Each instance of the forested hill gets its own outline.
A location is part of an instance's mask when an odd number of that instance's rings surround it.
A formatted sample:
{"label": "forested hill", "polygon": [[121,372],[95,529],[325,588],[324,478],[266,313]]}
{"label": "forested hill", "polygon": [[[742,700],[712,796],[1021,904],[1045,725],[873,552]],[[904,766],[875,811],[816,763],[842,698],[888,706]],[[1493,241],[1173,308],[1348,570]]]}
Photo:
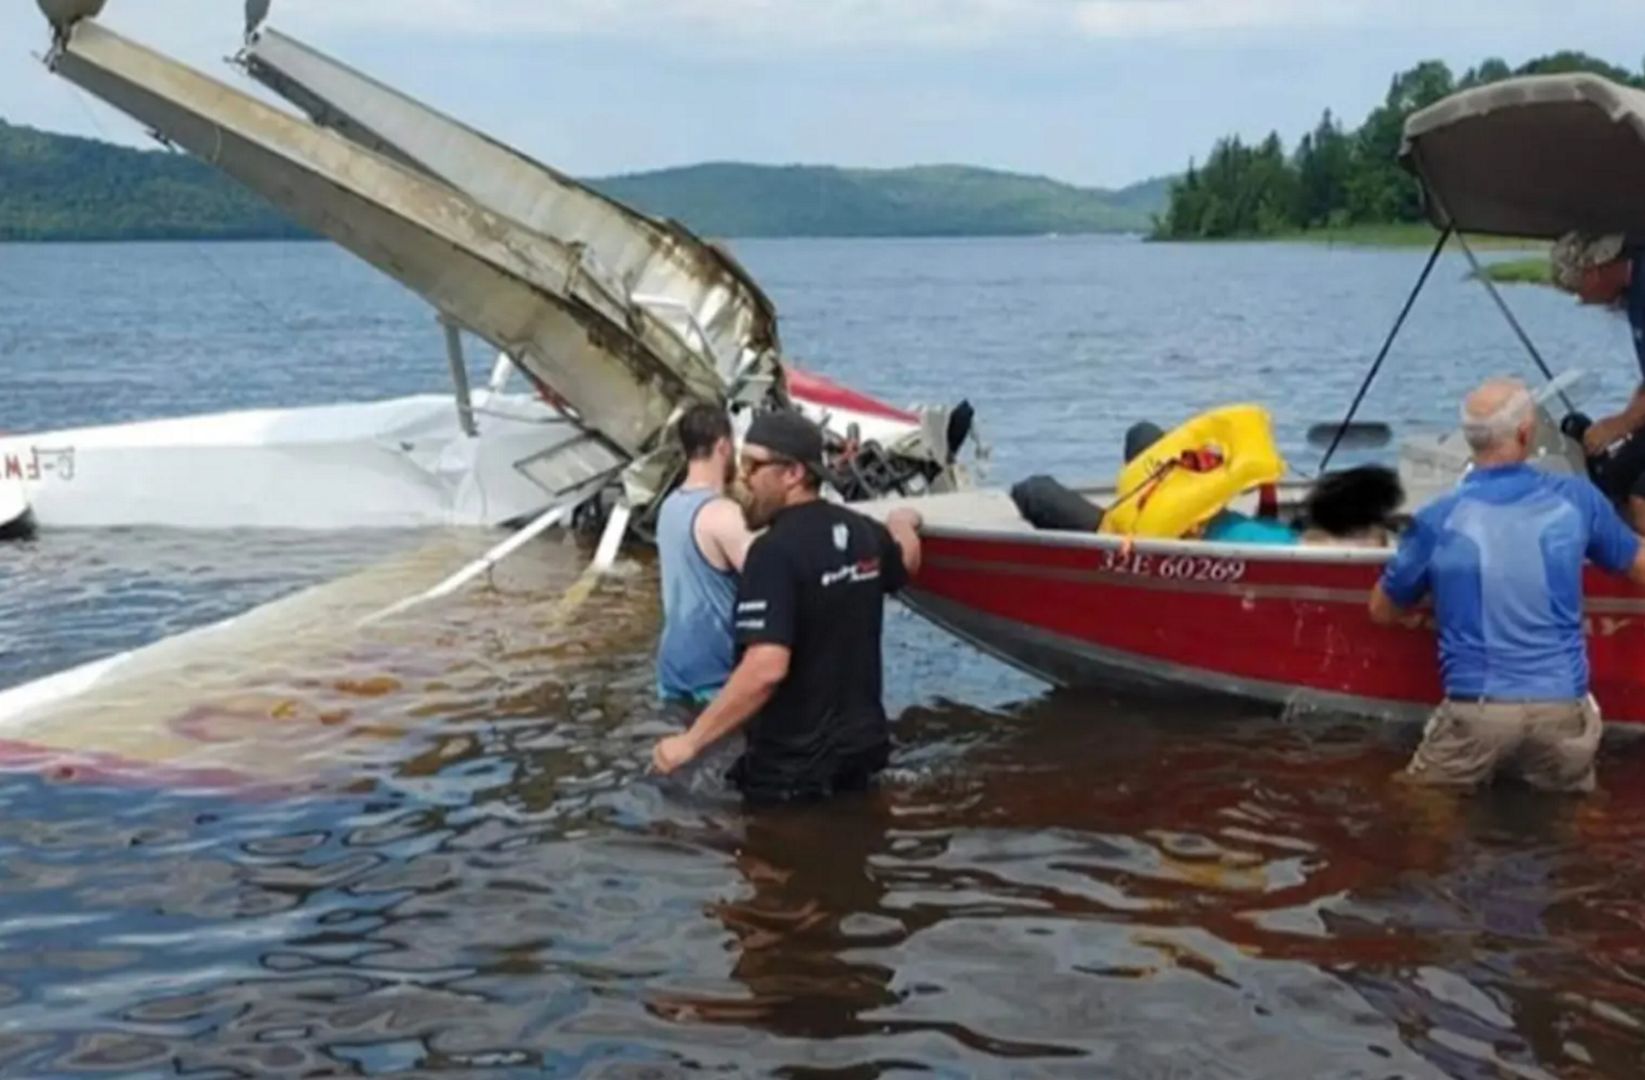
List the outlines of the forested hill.
{"label": "forested hill", "polygon": [[[813,166],[701,165],[593,180],[591,185],[650,214],[674,218],[708,237],[1017,235],[1144,231],[1163,208],[1169,180],[1154,180],[1116,191],[1078,187],[1044,178],[963,166],[868,170]],[[266,203],[187,155],[134,149],[0,123],[0,240],[256,239],[300,237],[304,233]]]}
{"label": "forested hill", "polygon": [[1152,215],[1164,207],[1166,184],[1155,180],[1117,191],[1083,188],[1040,177],[962,166],[931,166],[882,170],[805,166],[776,167],[718,163],[596,180],[593,187],[649,213],[681,220],[701,234],[717,236],[884,236],[1019,235],[1139,231],[1149,229]]}
{"label": "forested hill", "polygon": [[0,240],[227,239],[296,237],[303,233],[264,201],[222,177],[211,168],[183,154],[132,149],[88,139],[53,134],[0,122]]}
{"label": "forested hill", "polygon": [[1418,183],[1396,163],[1405,121],[1411,114],[1457,91],[1519,75],[1589,71],[1628,85],[1645,88],[1645,77],[1582,53],[1566,51],[1534,59],[1513,68],[1501,59],[1489,59],[1458,76],[1442,61],[1427,61],[1393,77],[1385,100],[1355,129],[1345,129],[1328,108],[1314,130],[1303,135],[1289,153],[1278,132],[1251,146],[1232,136],[1219,140],[1202,163],[1192,164],[1170,192],[1167,208],[1156,223],[1155,236],[1168,239],[1200,239],[1271,236],[1321,228],[1420,221],[1422,217]]}

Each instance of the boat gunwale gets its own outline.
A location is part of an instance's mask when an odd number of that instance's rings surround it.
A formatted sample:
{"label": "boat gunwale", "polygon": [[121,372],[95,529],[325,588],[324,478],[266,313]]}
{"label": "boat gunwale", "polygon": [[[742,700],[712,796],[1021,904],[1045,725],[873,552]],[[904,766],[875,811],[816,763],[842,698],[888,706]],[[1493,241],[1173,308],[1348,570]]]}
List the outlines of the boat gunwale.
{"label": "boat gunwale", "polygon": [[1072,531],[1031,529],[1015,530],[927,522],[920,530],[921,537],[1026,544],[1045,547],[1078,548],[1099,551],[1127,548],[1137,552],[1249,559],[1269,562],[1374,565],[1385,563],[1393,556],[1395,549],[1328,545],[1285,545],[1136,537]]}
{"label": "boat gunwale", "polygon": [[[964,514],[924,514],[922,506],[929,506],[931,499],[967,500],[1009,496],[1004,489],[985,487],[944,495],[884,501],[885,507],[903,506],[922,511],[924,521],[919,531],[923,538],[1026,544],[1043,547],[1105,551],[1122,549],[1151,554],[1235,558],[1265,562],[1371,566],[1385,564],[1395,553],[1395,546],[1381,547],[1338,545],[1286,545],[1125,536],[1117,534],[1036,528],[1023,519],[1018,527],[1000,527],[994,524],[968,525],[955,521]],[[1073,490],[1086,497],[1113,497],[1113,488],[1082,487]],[[1280,485],[1281,494],[1306,490],[1305,485]]]}

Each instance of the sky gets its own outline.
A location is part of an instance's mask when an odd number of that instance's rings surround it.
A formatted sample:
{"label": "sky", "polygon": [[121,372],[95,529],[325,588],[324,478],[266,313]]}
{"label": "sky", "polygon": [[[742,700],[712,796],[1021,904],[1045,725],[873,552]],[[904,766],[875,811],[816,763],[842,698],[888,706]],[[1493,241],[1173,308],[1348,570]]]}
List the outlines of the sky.
{"label": "sky", "polygon": [[[877,167],[956,162],[1044,175],[1087,186],[1113,187],[1180,170],[1225,133],[1257,138],[1277,129],[1290,146],[1328,107],[1353,126],[1382,99],[1393,74],[1427,58],[1445,59],[1458,72],[1492,55],[1514,63],[1561,48],[1581,49],[1635,71],[1645,57],[1637,0],[273,0],[272,25],[573,175],[596,176],[712,160]],[[0,0],[0,120],[143,146],[137,125],[48,74],[35,57],[49,42],[33,0]],[[240,44],[242,0],[109,0],[102,20],[121,32],[249,90],[252,85],[222,63]]]}

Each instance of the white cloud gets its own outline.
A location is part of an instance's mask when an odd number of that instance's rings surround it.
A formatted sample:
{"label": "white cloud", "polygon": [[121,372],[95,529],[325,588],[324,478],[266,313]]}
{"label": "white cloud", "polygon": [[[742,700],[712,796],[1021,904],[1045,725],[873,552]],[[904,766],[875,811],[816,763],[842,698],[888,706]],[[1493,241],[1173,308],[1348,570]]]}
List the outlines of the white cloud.
{"label": "white cloud", "polygon": [[[1110,185],[1175,168],[1229,130],[1258,137],[1275,127],[1290,139],[1313,123],[1325,105],[1354,123],[1385,93],[1389,75],[1427,56],[1443,57],[1458,71],[1492,54],[1516,63],[1555,47],[1581,48],[1632,68],[1638,61],[1638,0],[273,0],[273,24],[415,96],[572,171],[599,174],[707,159],[895,164],[940,160],[981,162]],[[145,144],[141,129],[29,60],[48,43],[44,22],[30,0],[0,0],[0,119],[62,131]],[[238,46],[243,0],[109,0],[103,18],[118,30],[244,90],[259,91],[220,62]]]}
{"label": "white cloud", "polygon": [[[384,33],[439,40],[459,35],[470,40],[597,37],[620,41],[663,42],[679,49],[810,50],[862,46],[983,49],[1001,45],[1169,37],[1193,38],[1225,31],[1277,36],[1295,30],[1357,26],[1389,32],[1464,27],[1521,28],[1559,38],[1559,22],[1587,15],[1626,25],[1633,0],[1444,0],[1419,4],[1410,0],[272,0],[274,24],[323,42],[333,33]],[[163,43],[212,40],[219,51],[231,48],[240,27],[241,0],[109,0],[104,20],[141,38]],[[27,0],[0,0],[0,36],[37,44],[45,39],[38,13]]]}
{"label": "white cloud", "polygon": [[[1562,24],[1584,17],[1627,26],[1639,0],[1272,0],[272,0],[274,24],[323,40],[330,31],[406,34],[419,37],[522,40],[587,36],[669,43],[679,48],[806,49],[865,46],[980,49],[998,45],[1157,37],[1194,37],[1231,30],[1278,36],[1293,30],[1355,26],[1385,32],[1488,27],[1497,32],[1513,28],[1560,38]],[[231,48],[240,27],[242,0],[108,0],[104,20],[148,41],[213,39],[219,50]],[[37,45],[45,39],[39,14],[28,0],[0,0],[0,38]]]}
{"label": "white cloud", "polygon": [[695,35],[706,41],[735,41],[828,46],[861,43],[979,44],[1015,30],[1040,30],[1060,18],[1065,24],[1072,15],[1073,0],[729,0],[431,0],[401,0],[391,5],[312,0],[276,0],[276,22],[284,12],[308,25],[358,29],[373,28],[477,36],[562,36],[595,35],[625,38],[676,38]]}
{"label": "white cloud", "polygon": [[1408,3],[1397,0],[391,0],[275,0],[276,19],[312,27],[395,30],[444,35],[559,36],[592,35],[714,45],[728,42],[772,46],[909,45],[927,47],[981,47],[1015,41],[1191,36],[1230,31],[1272,32],[1357,25],[1388,30],[1518,25],[1558,34],[1549,17],[1569,18],[1580,14],[1623,19],[1632,0],[1562,0],[1554,11],[1555,0],[1445,0],[1441,3]]}
{"label": "white cloud", "polygon": [[[669,38],[688,42],[693,34],[705,43],[734,42],[824,47],[867,44],[942,47],[973,47],[1013,40],[1069,36],[1093,29],[1100,35],[1113,16],[1086,8],[1177,7],[1178,0],[977,0],[550,0],[401,0],[391,6],[332,0],[276,0],[277,9],[310,25],[358,29],[373,27],[441,34],[555,36],[595,35],[625,38]],[[1196,1],[1181,5],[1194,8],[1205,6]]]}
{"label": "white cloud", "polygon": [[1105,38],[1190,34],[1218,31],[1350,25],[1368,18],[1372,12],[1366,0],[1082,0],[1076,5],[1075,22],[1086,35]]}

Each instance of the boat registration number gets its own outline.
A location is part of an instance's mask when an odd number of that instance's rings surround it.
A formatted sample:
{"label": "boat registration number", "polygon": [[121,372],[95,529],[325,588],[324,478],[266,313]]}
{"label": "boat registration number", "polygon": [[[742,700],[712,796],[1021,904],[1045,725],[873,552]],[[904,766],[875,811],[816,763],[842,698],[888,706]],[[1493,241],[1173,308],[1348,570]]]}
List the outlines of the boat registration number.
{"label": "boat registration number", "polygon": [[1169,580],[1227,583],[1238,582],[1245,577],[1247,566],[1244,560],[1185,555],[1159,555],[1150,553],[1109,550],[1104,552],[1101,568],[1105,572],[1154,577]]}

